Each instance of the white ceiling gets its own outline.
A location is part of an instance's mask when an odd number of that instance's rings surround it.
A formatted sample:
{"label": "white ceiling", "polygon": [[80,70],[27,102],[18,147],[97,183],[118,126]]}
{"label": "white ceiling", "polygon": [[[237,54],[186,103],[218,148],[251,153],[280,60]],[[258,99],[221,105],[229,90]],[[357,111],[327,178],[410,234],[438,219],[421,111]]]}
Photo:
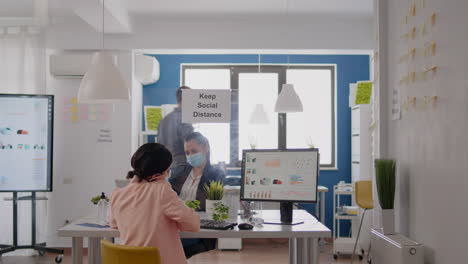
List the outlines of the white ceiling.
{"label": "white ceiling", "polygon": [[361,15],[370,16],[373,11],[373,0],[120,0],[130,13],[139,14],[157,15],[186,14],[192,15],[199,14],[258,14],[262,15],[273,14],[298,13],[321,14],[338,14]]}

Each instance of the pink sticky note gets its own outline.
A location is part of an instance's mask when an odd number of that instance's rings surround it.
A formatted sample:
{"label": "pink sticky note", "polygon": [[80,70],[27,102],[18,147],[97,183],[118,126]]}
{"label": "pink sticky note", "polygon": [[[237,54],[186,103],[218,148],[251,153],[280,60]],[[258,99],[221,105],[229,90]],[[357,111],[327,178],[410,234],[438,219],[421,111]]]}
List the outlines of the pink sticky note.
{"label": "pink sticky note", "polygon": [[100,113],[98,119],[99,117],[99,121],[108,121],[108,115],[104,113]]}
{"label": "pink sticky note", "polygon": [[106,105],[100,105],[99,108],[99,112],[104,113],[108,113],[109,111],[108,106]]}
{"label": "pink sticky note", "polygon": [[83,105],[79,105],[80,112],[88,112],[89,107],[87,106],[89,105],[85,104]]}
{"label": "pink sticky note", "polygon": [[70,99],[66,97],[62,98],[62,101],[64,105],[69,104],[70,103]]}
{"label": "pink sticky note", "polygon": [[81,112],[80,115],[80,120],[84,120],[82,121],[88,120],[88,113],[86,112]]}
{"label": "pink sticky note", "polygon": [[62,112],[61,119],[62,117],[62,121],[68,121],[69,119],[67,114],[63,113]]}

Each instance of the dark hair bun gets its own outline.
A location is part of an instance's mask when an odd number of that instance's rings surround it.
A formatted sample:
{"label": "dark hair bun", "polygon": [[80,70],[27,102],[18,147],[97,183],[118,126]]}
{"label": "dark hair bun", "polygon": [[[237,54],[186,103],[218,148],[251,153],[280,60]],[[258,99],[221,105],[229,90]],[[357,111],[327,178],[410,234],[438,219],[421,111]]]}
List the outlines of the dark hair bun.
{"label": "dark hair bun", "polygon": [[139,148],[133,155],[131,160],[131,164],[134,170],[127,173],[127,178],[133,178],[135,175],[139,177],[140,180],[148,180],[152,176],[156,174],[160,174],[168,169],[172,163],[172,155],[170,151],[163,145],[158,143],[146,143]]}

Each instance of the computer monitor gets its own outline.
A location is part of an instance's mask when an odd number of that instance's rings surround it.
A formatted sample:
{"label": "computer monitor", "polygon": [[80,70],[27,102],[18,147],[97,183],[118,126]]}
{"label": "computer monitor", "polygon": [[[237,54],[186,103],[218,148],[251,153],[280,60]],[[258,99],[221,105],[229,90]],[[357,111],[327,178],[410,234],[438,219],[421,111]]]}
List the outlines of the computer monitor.
{"label": "computer monitor", "polygon": [[53,131],[53,122],[54,96],[48,95],[0,94],[0,192],[47,192],[52,191]]}
{"label": "computer monitor", "polygon": [[276,201],[282,203],[282,209],[285,205],[287,211],[292,210],[292,203],[296,202],[305,203],[315,203],[317,200],[317,186],[319,171],[319,153],[318,149],[283,149],[281,150],[243,150],[243,154],[241,176],[241,192],[240,196],[241,200],[254,201]]}

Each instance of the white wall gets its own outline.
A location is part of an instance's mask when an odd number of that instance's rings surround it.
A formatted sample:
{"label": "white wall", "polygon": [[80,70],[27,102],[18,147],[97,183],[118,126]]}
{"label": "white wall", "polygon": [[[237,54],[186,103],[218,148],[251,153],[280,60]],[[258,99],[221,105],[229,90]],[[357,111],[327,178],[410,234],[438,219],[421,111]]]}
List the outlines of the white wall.
{"label": "white wall", "polygon": [[[106,35],[106,47],[118,49],[254,49],[373,49],[372,18],[360,17],[309,15],[310,16],[246,17],[220,17],[198,18],[183,17],[154,19],[143,17],[135,19],[132,23],[133,33],[128,35]],[[87,25],[74,18],[54,20],[48,30],[47,47],[58,49],[92,49],[101,46],[101,36]]]}
{"label": "white wall", "polygon": [[[437,55],[430,58],[423,58],[419,54],[411,64],[399,64],[398,60],[407,48],[401,37],[404,33],[402,20],[412,1],[400,0],[385,1],[381,0],[381,4],[388,5],[385,9],[387,18],[384,35],[387,39],[386,60],[387,70],[380,74],[386,75],[388,81],[381,88],[386,90],[387,107],[380,109],[386,113],[386,120],[382,120],[388,128],[388,137],[382,138],[388,149],[384,156],[397,158],[398,173],[396,207],[397,211],[397,228],[427,246],[426,263],[467,263],[468,245],[466,241],[468,235],[467,227],[468,211],[467,195],[468,189],[468,142],[467,138],[468,122],[466,117],[468,113],[468,36],[467,32],[468,18],[466,14],[468,7],[468,1],[462,0],[438,1],[426,0],[427,9],[420,9],[420,1],[414,1],[418,4],[417,17],[409,20],[418,21],[418,25],[434,11],[439,14],[436,26],[423,39],[419,32],[416,41],[411,42],[411,47],[418,48],[418,55],[424,40],[437,42]],[[419,79],[410,87],[403,87],[401,91],[403,100],[408,96],[417,96],[420,103],[423,96],[439,95],[439,101],[436,107],[420,107],[404,112],[401,121],[390,121],[392,93],[392,88],[397,85],[402,75],[410,69],[420,72],[425,65],[437,65],[440,69],[433,80],[425,81]]]}
{"label": "white wall", "polygon": [[[49,246],[71,246],[71,239],[58,238],[55,231],[63,226],[66,220],[72,220],[96,212],[89,199],[103,191],[110,194],[114,187],[114,179],[124,178],[130,167],[131,147],[132,136],[131,131],[131,108],[130,103],[123,103],[115,104],[115,107],[110,106],[110,118],[108,122],[84,121],[74,124],[62,120],[61,115],[63,111],[63,97],[76,97],[81,79],[58,79],[47,73],[47,81],[48,93],[55,94],[55,103],[54,159],[54,191],[49,194],[48,215],[48,233],[47,242]],[[132,83],[132,57],[131,52],[118,52],[119,67],[129,87]],[[99,128],[111,128],[113,143],[96,143]],[[65,184],[64,181],[71,181],[71,184]]]}

